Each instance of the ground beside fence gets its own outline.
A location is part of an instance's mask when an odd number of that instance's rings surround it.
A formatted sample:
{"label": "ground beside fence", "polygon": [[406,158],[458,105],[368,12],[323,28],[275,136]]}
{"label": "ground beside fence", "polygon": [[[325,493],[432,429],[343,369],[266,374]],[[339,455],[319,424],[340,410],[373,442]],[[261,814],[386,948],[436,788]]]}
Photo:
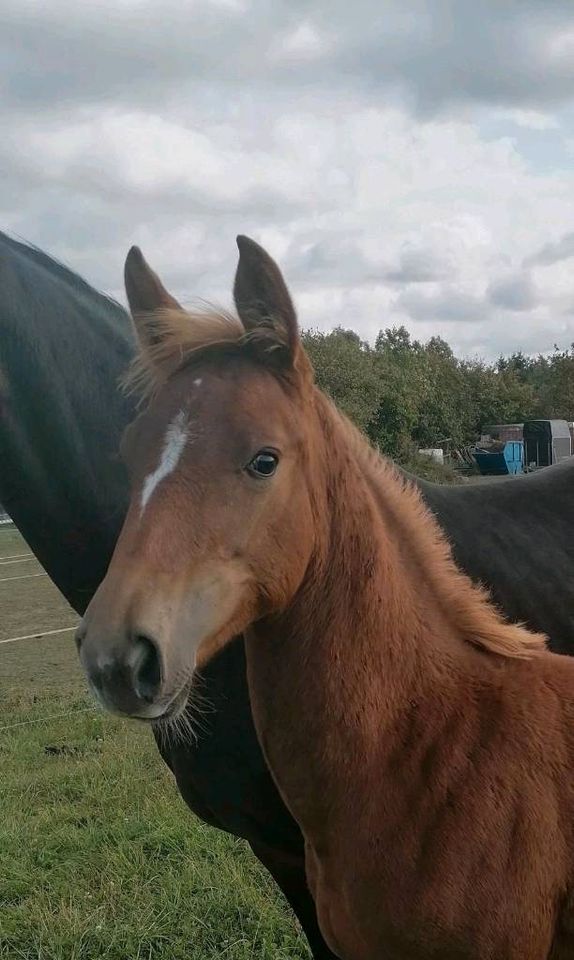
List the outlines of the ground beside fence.
{"label": "ground beside fence", "polygon": [[15,530],[4,527],[0,529],[0,781],[2,785],[2,816],[0,820],[0,958],[14,960],[223,960],[295,960],[308,957],[306,946],[282,899],[245,844],[200,823],[183,804],[146,728],[104,715],[95,709],[78,666],[72,632],[6,643],[1,641],[73,625],[77,618],[43,572]]}

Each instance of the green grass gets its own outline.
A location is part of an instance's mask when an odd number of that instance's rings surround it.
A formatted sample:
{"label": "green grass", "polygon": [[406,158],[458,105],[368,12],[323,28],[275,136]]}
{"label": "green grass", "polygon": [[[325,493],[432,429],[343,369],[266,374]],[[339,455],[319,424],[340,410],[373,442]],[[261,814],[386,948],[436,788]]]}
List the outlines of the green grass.
{"label": "green grass", "polygon": [[[295,960],[309,957],[305,942],[279,893],[244,843],[205,826],[185,807],[147,729],[95,711],[78,667],[71,633],[52,638],[0,645],[0,779],[2,794],[0,825],[0,957],[15,960],[153,960]],[[0,638],[34,632],[49,623],[59,627],[76,619],[56,590],[43,579],[0,585]],[[10,550],[5,549],[5,532],[0,532],[0,556],[26,551],[13,535]],[[2,567],[3,576],[15,575],[17,568]]]}
{"label": "green grass", "polygon": [[23,539],[20,534],[13,525],[0,525],[0,556],[5,556],[19,554],[29,553],[30,549]]}

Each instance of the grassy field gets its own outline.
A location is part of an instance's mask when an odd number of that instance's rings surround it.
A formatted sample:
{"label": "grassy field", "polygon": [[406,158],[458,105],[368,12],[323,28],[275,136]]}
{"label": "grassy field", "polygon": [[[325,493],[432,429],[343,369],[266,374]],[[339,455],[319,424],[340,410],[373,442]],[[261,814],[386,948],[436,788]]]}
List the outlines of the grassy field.
{"label": "grassy field", "polygon": [[[245,844],[204,826],[183,804],[147,730],[97,712],[87,694],[70,633],[0,645],[0,957],[15,960],[230,960],[293,960],[309,957],[305,942],[282,899]],[[4,559],[31,552],[15,531],[0,526],[0,640],[74,624],[77,618],[50,582],[35,560],[13,561]]]}

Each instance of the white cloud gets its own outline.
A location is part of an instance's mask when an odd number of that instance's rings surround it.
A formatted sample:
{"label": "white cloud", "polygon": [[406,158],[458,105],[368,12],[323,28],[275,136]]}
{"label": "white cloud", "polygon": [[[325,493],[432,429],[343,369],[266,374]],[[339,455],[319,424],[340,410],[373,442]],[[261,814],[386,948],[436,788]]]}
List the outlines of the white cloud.
{"label": "white cloud", "polygon": [[554,130],[559,129],[560,125],[558,119],[551,114],[536,110],[528,110],[512,109],[504,110],[500,109],[492,112],[493,119],[510,122],[517,126],[528,130],[541,131]]}
{"label": "white cloud", "polygon": [[325,55],[329,49],[329,41],[325,33],[321,34],[311,21],[303,21],[284,36],[276,43],[271,44],[268,55],[268,61],[272,64],[275,59],[295,62],[303,60],[315,60]]}

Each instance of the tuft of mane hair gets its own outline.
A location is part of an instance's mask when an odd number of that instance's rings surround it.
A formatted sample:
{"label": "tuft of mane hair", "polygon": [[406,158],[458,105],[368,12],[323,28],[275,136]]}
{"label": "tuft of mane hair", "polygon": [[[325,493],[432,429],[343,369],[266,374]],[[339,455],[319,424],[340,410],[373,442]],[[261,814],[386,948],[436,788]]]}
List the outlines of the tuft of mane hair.
{"label": "tuft of mane hair", "polygon": [[140,347],[122,381],[123,388],[129,393],[138,393],[145,399],[151,398],[177,369],[185,364],[186,360],[198,352],[212,346],[240,342],[245,335],[245,331],[238,317],[221,309],[205,304],[200,308],[189,310],[171,308],[138,315],[139,341]]}
{"label": "tuft of mane hair", "polygon": [[237,314],[207,304],[195,310],[171,308],[138,315],[139,339],[140,347],[121,383],[125,392],[138,394],[142,400],[150,400],[172,375],[200,353],[235,346],[239,348],[255,345],[260,353],[271,354],[288,346],[285,334],[272,318],[247,332]]}

